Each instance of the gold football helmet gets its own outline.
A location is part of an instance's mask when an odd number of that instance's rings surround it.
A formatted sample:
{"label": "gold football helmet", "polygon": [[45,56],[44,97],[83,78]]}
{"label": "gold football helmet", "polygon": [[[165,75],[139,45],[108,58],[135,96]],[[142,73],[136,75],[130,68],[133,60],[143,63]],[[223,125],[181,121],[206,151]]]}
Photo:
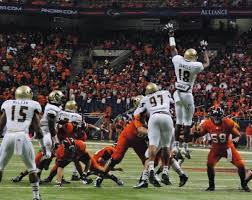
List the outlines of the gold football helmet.
{"label": "gold football helmet", "polygon": [[146,87],[145,93],[146,95],[154,93],[157,91],[158,91],[158,86],[154,83],[149,83]]}
{"label": "gold football helmet", "polygon": [[197,52],[195,49],[189,48],[191,49],[187,49],[184,54],[184,59],[187,61],[192,61],[190,62],[194,61],[197,61],[198,57]]}
{"label": "gold football helmet", "polygon": [[139,106],[140,102],[144,97],[143,95],[139,95],[133,98],[133,104],[134,108],[137,108]]}
{"label": "gold football helmet", "polygon": [[18,87],[15,92],[15,99],[22,99],[31,100],[33,97],[33,93],[30,87],[25,85]]}
{"label": "gold football helmet", "polygon": [[76,101],[72,100],[68,101],[67,101],[65,105],[65,111],[76,112],[77,112],[77,108],[78,109]]}
{"label": "gold football helmet", "polygon": [[50,103],[58,105],[62,105],[63,104],[65,100],[65,96],[64,95],[61,91],[57,90],[52,91],[49,95],[48,98],[48,99]]}

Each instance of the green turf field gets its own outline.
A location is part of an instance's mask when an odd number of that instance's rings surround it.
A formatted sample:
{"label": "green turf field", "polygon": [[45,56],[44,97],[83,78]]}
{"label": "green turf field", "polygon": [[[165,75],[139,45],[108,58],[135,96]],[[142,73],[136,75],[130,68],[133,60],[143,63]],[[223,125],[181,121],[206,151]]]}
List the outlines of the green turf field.
{"label": "green turf field", "polygon": [[[164,186],[160,188],[155,188],[151,185],[146,189],[137,190],[132,188],[137,181],[142,169],[140,162],[132,150],[128,151],[125,158],[119,166],[123,168],[125,172],[116,172],[115,174],[123,180],[125,184],[124,186],[120,187],[110,180],[104,180],[101,188],[94,188],[93,185],[83,185],[78,181],[62,187],[55,187],[54,182],[49,185],[41,185],[41,192],[43,200],[77,200],[81,199],[86,200],[109,200],[114,199],[123,200],[127,199],[142,200],[170,200],[174,199],[181,200],[189,200],[193,199],[198,200],[218,200],[216,199],[225,200],[246,200],[252,197],[252,193],[246,193],[238,190],[239,184],[239,178],[235,171],[229,169],[234,167],[223,158],[217,166],[219,170],[216,174],[216,192],[206,192],[204,191],[208,185],[207,175],[205,171],[205,167],[207,152],[209,150],[193,149],[191,160],[186,160],[183,165],[184,171],[189,175],[189,180],[185,186],[181,188],[178,187],[178,176],[170,169],[170,175],[173,186]],[[17,175],[24,167],[22,162],[18,157],[13,157],[6,168],[2,183],[0,183],[0,200],[27,200],[32,199],[31,189],[29,185],[27,177],[23,179],[21,183],[13,183],[10,181],[12,177]],[[248,152],[243,152],[241,155],[246,161],[247,168],[252,168],[252,153]],[[92,143],[88,143],[88,149],[93,153],[104,147],[104,144]],[[71,165],[65,169],[65,178],[70,180],[72,165]],[[48,174],[48,171],[41,175],[44,177]],[[224,172],[223,168],[228,170]]]}

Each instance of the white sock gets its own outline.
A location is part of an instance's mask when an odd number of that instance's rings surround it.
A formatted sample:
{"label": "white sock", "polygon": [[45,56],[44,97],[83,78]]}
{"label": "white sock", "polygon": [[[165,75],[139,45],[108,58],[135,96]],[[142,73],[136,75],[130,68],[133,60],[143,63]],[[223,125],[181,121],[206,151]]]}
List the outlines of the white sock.
{"label": "white sock", "polygon": [[148,178],[148,170],[143,170],[142,174],[142,178],[140,179],[144,180],[147,180]]}
{"label": "white sock", "polygon": [[188,143],[183,143],[183,148],[186,150],[188,150]]}
{"label": "white sock", "polygon": [[74,164],[72,171],[73,175],[77,176],[78,174],[78,172]]}
{"label": "white sock", "polygon": [[39,195],[39,182],[34,182],[36,183],[31,183],[33,195],[33,198],[35,198],[39,199],[40,198]]}
{"label": "white sock", "polygon": [[180,176],[184,174],[184,173],[179,164],[177,161],[177,160],[174,159],[171,165],[174,171]]}
{"label": "white sock", "polygon": [[163,166],[162,174],[163,172],[163,174],[167,174],[168,176],[168,166]]}
{"label": "white sock", "polygon": [[149,171],[154,170],[154,161],[149,161],[148,166],[149,166],[148,170],[149,168]]}

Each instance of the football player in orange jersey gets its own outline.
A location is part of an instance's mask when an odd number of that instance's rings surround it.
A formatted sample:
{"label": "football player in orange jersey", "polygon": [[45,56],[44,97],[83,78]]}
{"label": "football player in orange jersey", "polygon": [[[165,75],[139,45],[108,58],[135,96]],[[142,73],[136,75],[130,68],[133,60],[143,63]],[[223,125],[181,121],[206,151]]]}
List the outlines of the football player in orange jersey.
{"label": "football player in orange jersey", "polygon": [[[84,184],[88,184],[92,183],[92,179],[87,178],[87,173],[90,167],[91,163],[91,157],[90,153],[86,150],[86,145],[83,141],[79,140],[75,140],[72,138],[66,138],[58,148],[56,152],[56,165],[58,166],[57,171],[57,178],[56,182],[58,186],[61,186],[62,184],[63,170],[70,162],[74,162],[77,170],[80,175],[80,178]],[[81,165],[80,162],[81,162],[85,164],[85,169],[83,170]]]}
{"label": "football player in orange jersey", "polygon": [[[199,132],[195,133],[195,135],[202,136],[209,133],[211,137],[212,146],[210,151],[208,155],[207,167],[207,171],[209,182],[209,186],[205,191],[215,191],[215,182],[214,180],[215,176],[215,172],[214,168],[218,161],[223,157],[224,157],[238,168],[238,173],[240,177],[241,184],[242,190],[247,192],[251,192],[245,180],[245,169],[244,162],[241,158],[239,153],[234,146],[234,142],[238,142],[240,134],[233,120],[229,118],[224,118],[224,111],[219,107],[215,107],[210,112],[210,118],[205,120],[201,125]],[[233,139],[230,138],[230,135],[232,135]]]}
{"label": "football player in orange jersey", "polygon": [[[124,184],[123,181],[118,178],[114,175],[108,172],[109,173],[105,173],[105,167],[106,163],[110,160],[112,156],[115,151],[115,147],[113,146],[108,146],[100,150],[93,155],[91,159],[90,174],[91,175],[93,174],[98,175],[95,181],[94,187],[100,187],[102,182],[104,178],[107,178],[112,180],[117,183],[117,185],[121,186]],[[113,168],[110,170],[115,171],[122,171],[122,169],[120,168]]]}

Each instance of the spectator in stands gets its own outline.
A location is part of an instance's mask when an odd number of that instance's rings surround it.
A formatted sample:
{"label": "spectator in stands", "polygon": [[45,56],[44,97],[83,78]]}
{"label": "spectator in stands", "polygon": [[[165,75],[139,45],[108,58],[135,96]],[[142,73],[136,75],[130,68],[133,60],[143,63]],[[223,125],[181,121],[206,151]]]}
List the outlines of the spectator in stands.
{"label": "spectator in stands", "polygon": [[247,143],[246,149],[247,147],[247,149],[252,150],[252,123],[249,123],[247,127],[246,128],[246,135],[247,141],[246,139]]}

